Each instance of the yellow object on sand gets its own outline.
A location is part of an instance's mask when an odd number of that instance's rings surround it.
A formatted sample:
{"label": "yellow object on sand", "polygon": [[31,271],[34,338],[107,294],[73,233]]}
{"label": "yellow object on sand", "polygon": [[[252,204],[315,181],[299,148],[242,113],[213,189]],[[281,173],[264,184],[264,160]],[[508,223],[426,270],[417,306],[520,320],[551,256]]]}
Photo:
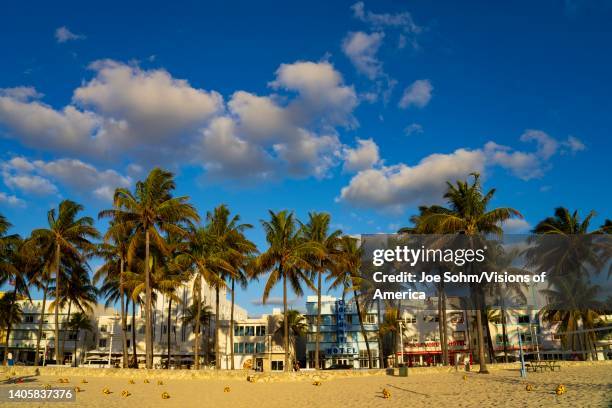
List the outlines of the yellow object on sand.
{"label": "yellow object on sand", "polygon": [[532,391],[534,390],[534,386],[531,384],[527,384],[526,387],[526,391]]}
{"label": "yellow object on sand", "polygon": [[315,386],[321,386],[322,384],[322,382],[320,381],[314,381],[313,384]]}
{"label": "yellow object on sand", "polygon": [[467,375],[463,375],[463,379],[465,382],[468,378]]}
{"label": "yellow object on sand", "polygon": [[126,397],[128,397],[132,394],[127,390],[123,390],[121,394],[121,396],[125,398]]}
{"label": "yellow object on sand", "polygon": [[256,381],[256,377],[254,376],[247,376],[247,381],[251,383],[255,383]]}
{"label": "yellow object on sand", "polygon": [[229,393],[231,390],[229,386],[225,386],[227,387],[224,387],[224,393]]}
{"label": "yellow object on sand", "polygon": [[159,380],[157,381],[157,385],[164,385],[163,381]]}
{"label": "yellow object on sand", "polygon": [[81,383],[85,384],[89,382],[85,379],[83,379],[82,378]]}
{"label": "yellow object on sand", "polygon": [[564,385],[563,384],[559,384],[556,388],[555,392],[556,392],[557,395],[561,395],[565,393],[566,393],[566,389]]}
{"label": "yellow object on sand", "polygon": [[144,383],[147,383],[147,385],[150,381],[148,379],[144,379]]}
{"label": "yellow object on sand", "polygon": [[103,388],[102,393],[106,395],[112,394],[111,393],[111,392],[109,388],[108,387],[104,387],[106,388]]}
{"label": "yellow object on sand", "polygon": [[51,385],[49,384],[45,384],[44,387],[45,390],[47,390],[51,389]]}
{"label": "yellow object on sand", "polygon": [[74,391],[78,393],[82,391],[80,388],[81,387],[75,386],[74,389]]}
{"label": "yellow object on sand", "polygon": [[383,388],[382,393],[384,399],[389,399],[391,396],[391,394],[389,390],[385,388]]}
{"label": "yellow object on sand", "polygon": [[161,395],[161,398],[164,399],[169,399],[170,397],[170,396],[167,392],[163,392]]}

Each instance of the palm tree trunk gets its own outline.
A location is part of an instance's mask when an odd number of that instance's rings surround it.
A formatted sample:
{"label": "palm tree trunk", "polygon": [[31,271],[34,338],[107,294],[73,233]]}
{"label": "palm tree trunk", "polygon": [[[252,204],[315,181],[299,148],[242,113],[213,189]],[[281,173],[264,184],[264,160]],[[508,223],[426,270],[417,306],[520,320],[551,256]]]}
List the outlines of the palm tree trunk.
{"label": "palm tree trunk", "polygon": [[77,347],[79,334],[79,330],[76,331],[76,336],[74,341],[73,356],[73,367],[77,367]]}
{"label": "palm tree trunk", "polygon": [[136,333],[136,319],[135,321],[136,313],[136,301],[132,299],[132,325],[131,323],[132,329],[132,344],[133,352],[134,364],[134,368],[138,368],[137,342]]}
{"label": "palm tree trunk", "polygon": [[378,328],[379,326],[378,333],[378,337],[379,359],[379,368],[384,368],[384,357],[381,333],[380,331],[381,321],[380,316],[381,314],[380,299],[377,299],[377,314]]}
{"label": "palm tree trunk", "polygon": [[444,328],[443,309],[443,304],[444,302],[442,285],[441,282],[438,291],[438,324],[440,345],[443,364],[446,365],[446,359],[447,361],[446,353],[444,345],[445,345],[445,332]]}
{"label": "palm tree trunk", "polygon": [[485,349],[483,327],[483,318],[482,301],[480,292],[478,288],[476,288],[477,307],[476,314],[477,335],[478,345],[479,360],[480,368],[479,373],[484,374],[489,374],[485,357]]}
{"label": "palm tree trunk", "polygon": [[318,270],[317,295],[317,307],[316,328],[315,351],[315,369],[318,370],[320,369],[320,364],[319,360],[320,354],[320,337],[321,315],[321,311],[322,303],[321,299],[322,281],[322,272]]}
{"label": "palm tree trunk", "polygon": [[171,355],[171,333],[170,329],[171,325],[171,310],[172,300],[173,299],[169,298],[169,304],[167,322],[167,361],[168,361],[167,365],[167,369],[170,369]]}
{"label": "palm tree trunk", "polygon": [[448,340],[448,336],[447,305],[447,299],[445,291],[444,285],[442,282],[442,312],[439,318],[442,322],[443,339],[441,338],[443,346],[443,356],[444,360],[443,364],[445,365],[449,364],[449,351]]}
{"label": "palm tree trunk", "polygon": [[124,289],[124,260],[121,256],[120,263],[120,284],[119,288],[120,296],[121,308],[120,312],[121,314],[122,336],[123,367],[124,368],[128,368],[128,357],[127,334],[127,315],[126,310],[128,301],[125,296]]}
{"label": "palm tree trunk", "polygon": [[354,296],[357,310],[358,317],[362,335],[366,344],[367,353],[368,357],[368,368],[372,368],[372,361],[371,352],[367,335],[363,321],[362,315],[361,313],[359,299],[358,294],[356,289],[353,289]]}
{"label": "palm tree trunk", "polygon": [[508,351],[507,330],[506,323],[507,325],[506,318],[506,312],[503,299],[499,298],[501,299],[501,315],[502,333],[503,349],[504,355],[504,359],[505,363],[508,363]]}
{"label": "palm tree trunk", "polygon": [[[43,329],[43,325],[45,313],[46,304],[49,281],[46,281],[43,291],[42,309],[41,310],[36,346],[35,360],[34,365],[37,366],[39,365],[39,361],[40,343],[42,337]],[[43,360],[47,357],[44,355]]]}
{"label": "palm tree trunk", "polygon": [[145,233],[145,310],[145,332],[146,362],[146,369],[152,369],[153,365],[153,344],[152,337],[151,304],[152,299],[151,299],[150,268],[149,262],[150,252],[150,238],[148,228]]}
{"label": "palm tree trunk", "polygon": [[6,338],[4,354],[4,365],[7,365],[8,361],[9,345],[11,328],[12,317],[12,313],[16,299],[17,289],[17,284],[15,281],[15,287],[13,291],[13,295],[11,299],[9,310],[9,314],[7,317],[7,323]]}
{"label": "palm tree trunk", "polygon": [[200,300],[201,288],[201,277],[198,273],[196,287],[194,291],[194,304],[196,316],[195,315],[194,330],[194,361],[195,369],[200,369],[199,347],[200,343],[200,334],[201,304]]}
{"label": "palm tree trunk", "polygon": [[56,280],[55,309],[54,313],[55,319],[55,328],[54,349],[56,365],[61,359],[59,352],[59,310],[60,288],[60,245],[58,242],[56,245],[56,266]]}
{"label": "palm tree trunk", "polygon": [[230,329],[229,327],[230,335],[230,342],[231,364],[231,369],[233,370],[235,369],[234,360],[234,346],[233,348],[234,340],[234,314],[235,294],[234,292],[235,288],[235,280],[233,277],[231,280],[231,300],[230,323]]}
{"label": "palm tree trunk", "polygon": [[284,340],[285,356],[284,371],[289,372],[289,335],[287,301],[287,286],[286,277],[283,271],[281,266],[279,271],[283,277],[283,303],[284,313],[283,317],[284,325]]}
{"label": "palm tree trunk", "polygon": [[61,352],[62,353],[60,353],[63,357],[65,348],[66,337],[68,330],[68,329],[67,325],[70,319],[71,309],[71,301],[69,301],[68,306],[68,311],[67,317],[68,321],[64,323],[64,327],[66,328],[64,331],[62,339],[61,348]]}
{"label": "palm tree trunk", "polygon": [[219,340],[220,324],[220,315],[219,308],[220,304],[219,291],[219,284],[217,284],[215,291],[215,303],[216,307],[215,316],[215,333],[214,337],[215,345],[215,367],[218,371],[221,367],[220,348]]}

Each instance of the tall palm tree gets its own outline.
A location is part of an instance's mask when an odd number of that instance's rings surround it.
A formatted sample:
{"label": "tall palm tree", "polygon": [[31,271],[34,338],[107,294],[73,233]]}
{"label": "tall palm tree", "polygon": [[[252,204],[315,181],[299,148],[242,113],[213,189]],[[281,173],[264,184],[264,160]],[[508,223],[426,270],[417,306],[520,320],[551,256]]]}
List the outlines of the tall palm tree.
{"label": "tall palm tree", "polygon": [[[230,268],[223,267],[218,269],[217,274],[225,280],[230,280],[231,301],[230,320],[230,344],[233,344],[234,315],[235,295],[235,283],[238,282],[242,287],[246,287],[248,281],[247,270],[253,257],[257,250],[256,245],[245,237],[244,232],[248,229],[252,228],[252,225],[240,223],[240,215],[231,216],[228,208],[224,205],[220,205],[211,213],[207,214],[210,232],[214,235],[218,246],[219,255]],[[219,334],[219,325],[215,325],[215,346],[216,354],[219,355],[218,350]],[[216,309],[217,321],[219,321],[218,310],[219,310],[218,299],[218,285],[215,285],[217,306]],[[231,369],[234,369],[234,348],[230,347],[231,353]],[[217,368],[220,368],[220,356],[216,360],[217,364]]]}
{"label": "tall palm tree", "polygon": [[8,361],[9,344],[10,340],[11,328],[16,325],[21,323],[23,315],[23,312],[21,306],[17,301],[18,300],[17,295],[13,292],[4,295],[0,300],[0,327],[5,331],[5,339],[4,356],[3,361],[6,366]]}
{"label": "tall palm tree", "polygon": [[[76,368],[77,364],[77,360],[76,357],[77,353],[77,349],[79,341],[79,334],[83,331],[88,332],[92,332],[93,328],[90,320],[86,312],[80,311],[70,316],[70,319],[67,326],[69,330],[75,333],[74,346],[74,352],[73,364]],[[85,343],[85,338],[82,342]]]}
{"label": "tall palm tree", "polygon": [[[14,304],[17,300],[25,298],[30,299],[29,286],[29,282],[34,273],[40,266],[35,255],[30,252],[28,247],[22,239],[17,236],[13,236],[4,246],[2,257],[3,259],[0,263],[0,286],[7,283],[12,286],[11,295],[8,299]],[[16,308],[12,304],[6,311],[9,315],[5,316],[7,341],[4,352],[5,356],[5,361],[8,354],[8,340],[12,327],[12,317],[10,314]]]}
{"label": "tall palm tree", "polygon": [[308,329],[308,323],[306,317],[296,310],[291,309],[287,311],[287,313],[282,316],[281,320],[277,323],[278,325],[275,331],[275,335],[284,335],[285,322],[289,330],[289,342],[290,352],[295,360],[296,344],[297,338],[306,336]]}
{"label": "tall palm tree", "polygon": [[[192,304],[186,309],[182,319],[183,324],[191,326],[194,333],[198,330],[205,332],[207,332],[208,327],[211,325],[214,314],[211,307],[203,304],[198,312],[195,308],[196,304]],[[205,363],[207,364],[208,360],[209,350],[207,346],[205,354]],[[194,354],[195,361],[199,359],[199,354]],[[207,345],[210,343],[207,337]]]}
{"label": "tall palm tree", "polygon": [[[287,293],[287,283],[290,284],[295,294],[299,296],[303,295],[302,282],[314,290],[316,289],[309,278],[307,271],[310,270],[312,256],[323,256],[320,246],[304,239],[292,213],[284,210],[276,213],[270,210],[270,221],[261,221],[269,247],[265,252],[259,255],[255,263],[254,276],[262,275],[269,272],[262,299],[265,304],[273,287],[282,279],[283,291],[283,313],[286,317],[288,312]],[[289,371],[289,331],[288,320],[284,318],[284,325],[285,371]]]}
{"label": "tall palm tree", "polygon": [[118,278],[118,298],[120,305],[120,317],[122,329],[122,342],[123,368],[128,368],[127,325],[127,303],[129,298],[126,294],[125,285],[125,271],[127,265],[130,241],[133,236],[133,232],[120,222],[116,222],[112,222],[104,237],[104,243],[100,245],[100,254],[105,260],[105,264],[96,273],[96,275],[105,275],[110,276],[115,274]]}
{"label": "tall palm tree", "polygon": [[334,269],[339,262],[339,242],[342,232],[339,230],[329,232],[331,219],[330,215],[325,213],[310,212],[307,224],[303,225],[303,234],[305,239],[319,245],[322,251],[321,257],[314,257],[311,261],[311,268],[312,280],[317,280],[317,314],[316,323],[315,356],[315,369],[320,369],[320,336],[321,316],[322,278],[325,273]]}
{"label": "tall palm tree", "polygon": [[[60,299],[63,282],[60,277],[61,259],[64,254],[83,260],[94,253],[96,246],[89,240],[99,238],[100,234],[94,226],[92,217],[78,217],[79,213],[83,211],[84,207],[70,200],[64,200],[59,205],[58,209],[52,209],[47,213],[48,227],[34,230],[31,235],[33,240],[37,241],[43,249],[43,253],[50,257],[47,262],[55,272],[55,298]],[[59,308],[55,307],[55,357],[56,361],[61,361],[63,357],[60,353],[59,332]]]}
{"label": "tall palm tree", "polygon": [[[96,303],[98,292],[97,288],[91,283],[89,275],[89,268],[79,262],[74,262],[62,277],[64,284],[60,293],[60,297],[55,299],[50,306],[55,309],[63,309],[67,307],[67,321],[63,324],[67,330],[72,311],[72,306],[74,306],[81,312],[93,313],[93,307]],[[66,336],[64,334],[60,347],[60,355],[64,355]],[[52,286],[51,291],[56,290]]]}
{"label": "tall palm tree", "polygon": [[[438,234],[463,234],[467,236],[468,244],[476,246],[480,241],[479,235],[484,234],[503,234],[502,224],[509,219],[515,217],[523,218],[519,211],[509,207],[503,207],[489,210],[488,206],[496,191],[492,189],[485,193],[483,192],[478,173],[472,173],[473,180],[471,184],[467,181],[458,180],[455,185],[447,181],[447,190],[443,197],[448,201],[449,208],[435,206],[435,210],[426,211],[419,216],[419,225],[426,231]],[[485,349],[483,327],[483,317],[484,309],[482,288],[471,285],[470,289],[476,302],[476,310],[478,350],[480,368],[479,373],[488,373],[485,357]]]}
{"label": "tall palm tree", "polygon": [[363,320],[367,310],[362,310],[361,306],[359,290],[362,284],[363,280],[361,276],[361,259],[363,251],[360,247],[357,239],[349,236],[342,236],[339,243],[339,260],[334,266],[328,279],[331,279],[330,289],[343,288],[344,292],[352,291],[354,300],[356,307],[361,333],[366,345],[368,360],[368,368],[372,368],[372,358],[369,341]]}
{"label": "tall palm tree", "polygon": [[144,181],[137,182],[134,193],[124,188],[116,189],[114,196],[114,208],[100,212],[100,217],[111,217],[118,223],[123,224],[125,228],[144,234],[145,240],[144,272],[145,276],[145,321],[146,367],[153,368],[152,310],[149,260],[151,239],[160,248],[165,248],[163,237],[160,235],[160,231],[177,234],[183,236],[187,235],[186,227],[199,219],[196,209],[188,202],[188,196],[172,197],[172,193],[176,187],[172,173],[155,167]]}
{"label": "tall palm tree", "polygon": [[[199,314],[202,309],[202,302],[201,295],[203,284],[208,284],[209,286],[217,289],[225,285],[222,273],[232,273],[232,266],[224,259],[217,235],[213,232],[209,222],[208,226],[195,228],[190,232],[189,241],[190,246],[189,250],[185,255],[190,259],[193,264],[193,271],[195,276],[193,286],[192,305],[196,314],[195,323],[196,326],[194,340],[195,369],[199,369],[200,365],[199,360],[200,330],[200,318]],[[220,310],[217,303],[216,311]],[[218,318],[215,323],[217,324]]]}

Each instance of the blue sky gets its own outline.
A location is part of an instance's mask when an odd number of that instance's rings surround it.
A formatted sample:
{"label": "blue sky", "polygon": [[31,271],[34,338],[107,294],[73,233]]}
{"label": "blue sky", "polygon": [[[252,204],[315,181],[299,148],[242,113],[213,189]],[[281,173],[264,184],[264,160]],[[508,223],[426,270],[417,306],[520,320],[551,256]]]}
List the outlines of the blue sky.
{"label": "blue sky", "polygon": [[[105,2],[104,8],[74,1],[57,4],[4,4],[0,19],[0,164],[0,211],[15,225],[14,231],[25,235],[44,224],[47,210],[66,197],[83,203],[89,216],[110,205],[109,195],[116,186],[130,186],[152,166],[163,165],[177,173],[178,193],[189,195],[202,214],[222,202],[257,227],[249,234],[261,248],[265,246],[258,220],[267,217],[267,209],[293,209],[302,219],[312,210],[331,212],[335,227],[350,233],[390,232],[405,224],[417,205],[440,202],[445,181],[462,178],[472,171],[482,172],[486,187],[498,188],[493,205],[516,207],[526,218],[506,226],[508,231],[523,232],[561,205],[584,212],[596,210],[595,226],[610,216],[609,161],[612,108],[609,73],[612,67],[612,3],[605,1],[471,2],[413,0],[367,2],[187,2],[175,4]],[[270,309],[253,304],[263,292],[261,282],[240,293],[238,302],[256,314]]]}

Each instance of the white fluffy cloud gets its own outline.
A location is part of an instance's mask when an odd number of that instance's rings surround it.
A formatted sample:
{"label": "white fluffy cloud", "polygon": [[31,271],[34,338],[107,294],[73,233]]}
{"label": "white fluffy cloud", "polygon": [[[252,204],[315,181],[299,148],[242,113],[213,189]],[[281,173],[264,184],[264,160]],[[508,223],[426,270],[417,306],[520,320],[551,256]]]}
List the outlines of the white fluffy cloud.
{"label": "white fluffy cloud", "polygon": [[514,234],[518,234],[527,233],[532,229],[531,224],[524,219],[516,218],[512,218],[502,223],[502,227],[505,233]]}
{"label": "white fluffy cloud", "polygon": [[358,125],[352,113],[359,102],[354,87],[345,84],[341,75],[328,61],[299,61],[289,64],[281,64],[269,86],[273,92],[262,96],[245,91],[237,90],[226,104],[218,92],[193,87],[185,80],[175,78],[163,69],[145,70],[137,66],[110,60],[100,60],[89,65],[94,77],[75,89],[71,103],[59,110],[44,104],[34,88],[13,88],[0,91],[0,126],[8,137],[17,139],[26,146],[66,155],[85,157],[88,161],[113,163],[126,159],[141,167],[153,162],[167,165],[189,163],[198,164],[219,177],[245,178],[294,175],[323,177],[341,159],[342,145],[338,138],[337,127],[353,128]]}
{"label": "white fluffy cloud", "polygon": [[10,195],[0,191],[0,204],[6,204],[10,206],[15,206],[20,207],[25,206],[25,202],[21,199],[13,195]]}
{"label": "white fluffy cloud", "polygon": [[432,97],[433,86],[429,80],[425,79],[415,81],[405,89],[402,97],[399,103],[399,107],[404,108],[414,107],[423,108],[429,103]]}
{"label": "white fluffy cloud", "polygon": [[563,141],[563,145],[568,148],[571,153],[573,153],[586,150],[586,146],[581,140],[574,136],[570,135],[564,143]]}
{"label": "white fluffy cloud", "polygon": [[[504,168],[523,181],[541,177],[550,166],[550,158],[557,153],[558,141],[542,131],[536,130],[527,130],[519,139],[524,142],[536,141],[536,151],[525,151],[517,150],[490,141],[478,149],[460,149],[448,154],[431,154],[413,166],[402,163],[391,165],[381,165],[359,171],[341,191],[337,201],[343,201],[355,206],[374,208],[381,210],[400,210],[406,207],[415,205],[439,203],[446,188],[446,182],[466,178],[471,172],[478,172],[485,175],[488,170],[494,167]],[[519,227],[529,228],[523,224],[519,225],[515,223],[505,226],[519,231]]]}
{"label": "white fluffy cloud", "polygon": [[131,178],[120,174],[114,170],[98,170],[93,165],[74,159],[62,159],[49,161],[37,160],[31,160],[18,156],[4,162],[0,164],[4,183],[7,187],[20,190],[24,193],[42,195],[58,193],[57,183],[86,195],[90,193],[100,198],[111,200],[116,187],[129,187],[132,182]]}
{"label": "white fluffy cloud", "polygon": [[357,139],[357,147],[353,148],[345,147],[344,152],[344,170],[350,172],[365,170],[374,166],[380,162],[379,146],[371,139]]}
{"label": "white fluffy cloud", "polygon": [[413,123],[409,125],[404,129],[404,133],[408,136],[410,136],[414,134],[420,134],[424,132],[423,127],[423,126],[417,123]]}
{"label": "white fluffy cloud", "polygon": [[378,78],[383,74],[382,68],[382,64],[377,57],[378,51],[382,43],[385,33],[377,32],[370,34],[359,31],[348,33],[342,43],[342,49],[345,55],[347,56],[358,71],[366,76],[371,80]]}
{"label": "white fluffy cloud", "polygon": [[375,29],[382,29],[387,27],[398,28],[407,33],[420,34],[424,29],[415,23],[410,13],[404,12],[392,14],[388,13],[375,13],[371,11],[366,11],[364,2],[360,1],[352,5],[351,7],[354,17],[366,23]]}
{"label": "white fluffy cloud", "polygon": [[59,43],[63,43],[69,41],[83,39],[86,37],[83,35],[76,34],[70,31],[66,26],[63,26],[58,28],[55,31],[55,37],[57,42]]}
{"label": "white fluffy cloud", "polygon": [[342,188],[339,199],[360,207],[372,207],[382,209],[398,209],[411,205],[417,205],[424,202],[431,203],[439,202],[444,191],[446,181],[464,178],[472,172],[484,170],[484,156],[481,150],[459,149],[450,154],[432,154],[413,166],[402,164],[364,170],[352,178],[348,186]]}

